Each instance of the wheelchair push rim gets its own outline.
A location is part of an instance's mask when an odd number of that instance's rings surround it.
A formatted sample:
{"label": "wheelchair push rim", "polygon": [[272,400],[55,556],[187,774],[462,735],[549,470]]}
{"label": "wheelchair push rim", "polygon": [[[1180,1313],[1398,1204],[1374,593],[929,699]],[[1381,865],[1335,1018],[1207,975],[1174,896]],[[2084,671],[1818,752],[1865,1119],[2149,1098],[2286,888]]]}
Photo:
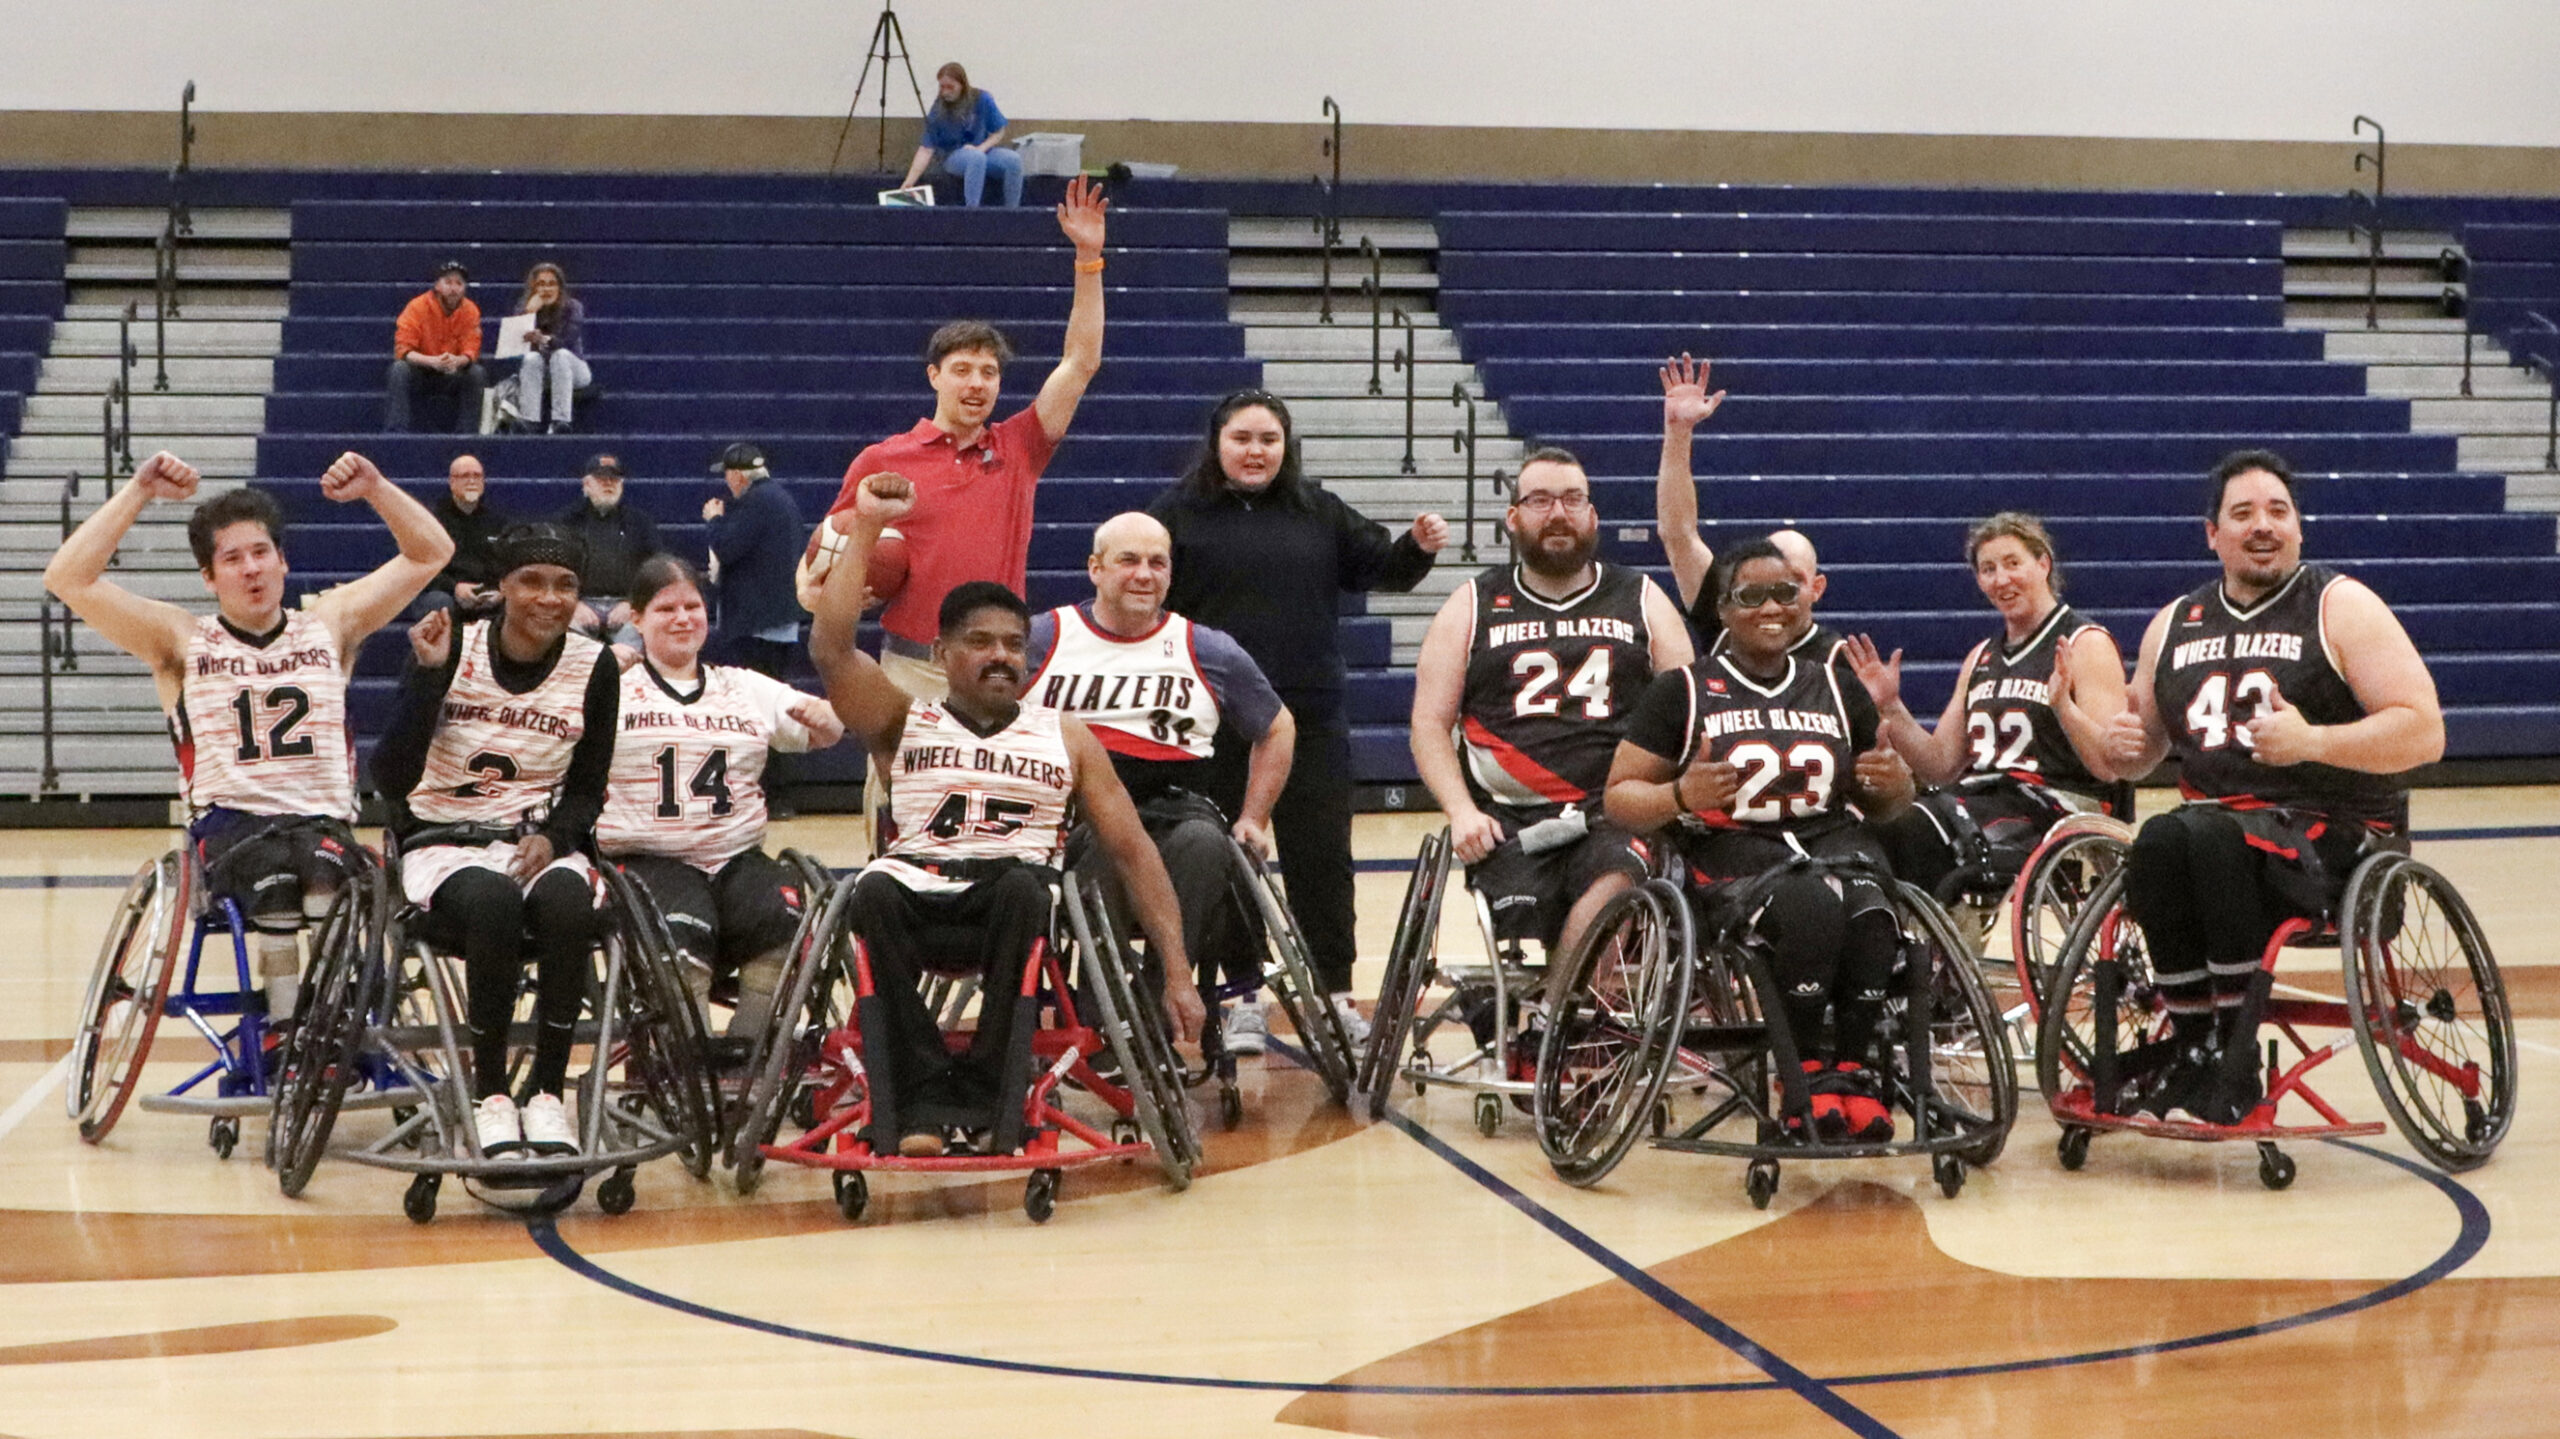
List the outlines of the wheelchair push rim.
{"label": "wheelchair push rim", "polygon": [[84,997],[80,1027],[74,1039],[66,1098],[69,1117],[77,1122],[83,1141],[96,1145],[109,1134],[136,1091],[156,1033],[178,957],[192,923],[193,866],[175,850],[141,866],[125,889]]}
{"label": "wheelchair push rim", "polygon": [[1404,1049],[1416,1021],[1421,998],[1432,979],[1432,963],[1450,863],[1450,832],[1444,827],[1423,839],[1410,876],[1371,1021],[1371,1031],[1356,1081],[1372,1118],[1384,1115],[1404,1062]]}
{"label": "wheelchair push rim", "polygon": [[1598,1183],[1619,1164],[1655,1111],[1675,1057],[1682,1053],[1695,963],[1695,938],[1686,899],[1667,881],[1650,880],[1611,899],[1568,955],[1539,1047],[1532,1115],[1542,1152],[1560,1177],[1580,1187]]}
{"label": "wheelchair push rim", "polygon": [[2488,943],[2469,907],[2438,871],[2405,856],[2385,853],[2359,867],[2347,887],[2340,941],[2346,995],[2356,1040],[2383,1104],[2404,1137],[2432,1162],[2450,1173],[2485,1164],[2512,1123],[2516,1094],[2516,1039],[2507,995]]}

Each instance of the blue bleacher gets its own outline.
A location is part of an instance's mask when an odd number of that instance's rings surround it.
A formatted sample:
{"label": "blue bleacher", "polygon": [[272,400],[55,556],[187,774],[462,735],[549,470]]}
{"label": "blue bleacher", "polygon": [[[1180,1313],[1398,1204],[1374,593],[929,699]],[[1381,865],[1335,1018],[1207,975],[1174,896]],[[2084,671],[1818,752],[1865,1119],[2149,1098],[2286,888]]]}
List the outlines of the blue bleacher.
{"label": "blue bleacher", "polygon": [[65,302],[67,206],[57,197],[0,198],[0,456],[17,432],[23,414],[25,397],[33,390]]}

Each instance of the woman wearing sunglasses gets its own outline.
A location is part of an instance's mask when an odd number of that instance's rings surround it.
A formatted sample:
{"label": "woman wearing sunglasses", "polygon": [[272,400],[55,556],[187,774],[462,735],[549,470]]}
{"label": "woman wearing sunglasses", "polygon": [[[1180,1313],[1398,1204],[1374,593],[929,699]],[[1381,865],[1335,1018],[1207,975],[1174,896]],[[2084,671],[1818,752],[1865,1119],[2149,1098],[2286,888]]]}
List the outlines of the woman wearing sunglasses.
{"label": "woman wearing sunglasses", "polygon": [[2098,810],[2130,816],[2130,787],[2108,760],[2104,735],[2128,703],[2123,661],[2109,632],[2060,602],[2061,579],[2050,534],[2035,516],[2013,511],[1993,515],[1970,531],[1965,550],[1978,587],[2001,617],[2002,629],[1969,652],[1935,730],[1923,728],[1901,699],[1901,650],[1885,658],[1865,635],[1847,641],[1846,657],[1881,715],[1884,736],[1924,784],[1943,786],[1881,833],[1901,879],[1933,891],[1954,877],[1970,851],[2000,873],[2014,871],[2053,822],[2069,812]]}

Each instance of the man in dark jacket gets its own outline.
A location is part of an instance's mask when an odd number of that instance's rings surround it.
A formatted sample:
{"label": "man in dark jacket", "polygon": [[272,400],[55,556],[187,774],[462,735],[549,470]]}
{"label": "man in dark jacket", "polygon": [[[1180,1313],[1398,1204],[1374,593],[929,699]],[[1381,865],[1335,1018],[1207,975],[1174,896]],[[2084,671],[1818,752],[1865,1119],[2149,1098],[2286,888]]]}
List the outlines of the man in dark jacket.
{"label": "man in dark jacket", "polygon": [[471,617],[496,606],[499,565],[496,541],[512,521],[485,500],[486,482],[484,466],[474,455],[455,456],[448,469],[448,490],[430,509],[455,544],[453,558],[419,598],[418,612],[450,606]]}
{"label": "man in dark jacket", "polygon": [[579,574],[582,600],[579,622],[592,630],[601,630],[609,637],[627,626],[631,617],[626,598],[633,572],[641,561],[662,549],[655,523],[647,513],[624,502],[624,471],[616,455],[606,453],[593,456],[585,466],[582,500],[561,515],[559,522],[581,540],[587,561]]}
{"label": "man in dark jacket", "polygon": [[714,659],[781,679],[799,644],[800,611],[795,595],[794,572],[808,533],[789,490],[771,479],[763,451],[753,443],[741,442],[728,446],[712,469],[725,478],[730,497],[706,500],[702,513],[710,528],[711,575],[718,591]]}

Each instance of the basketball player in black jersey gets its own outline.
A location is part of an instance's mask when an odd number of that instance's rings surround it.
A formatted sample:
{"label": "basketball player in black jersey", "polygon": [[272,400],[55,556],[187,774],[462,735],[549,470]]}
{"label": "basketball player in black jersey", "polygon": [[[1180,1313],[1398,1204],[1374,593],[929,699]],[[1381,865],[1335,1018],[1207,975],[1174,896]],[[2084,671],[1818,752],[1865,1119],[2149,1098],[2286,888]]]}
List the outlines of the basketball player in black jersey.
{"label": "basketball player in black jersey", "polygon": [[1923,728],[1900,698],[1900,649],[1887,659],[1865,635],[1849,638],[1845,657],[1879,709],[1885,737],[1932,791],[1880,833],[1900,878],[1934,892],[1964,863],[1982,863],[1998,874],[2012,874],[2055,820],[2075,810],[2130,814],[2130,793],[2106,756],[2106,729],[2126,705],[2122,658],[2109,632],[2059,600],[2063,582],[2049,533],[2036,517],[2013,511],[1994,515],[1971,529],[1965,551],[1979,588],[2001,617],[2004,627],[1967,655],[1935,731]]}
{"label": "basketball player in black jersey", "polygon": [[[1775,545],[1754,539],[1733,546],[1708,579],[1731,649],[1657,678],[1639,702],[1611,768],[1605,802],[1610,818],[1641,834],[1674,828],[1696,882],[1710,893],[1769,871],[1797,855],[1866,861],[1884,873],[1884,857],[1860,819],[1888,819],[1911,801],[1914,787],[1907,765],[1879,741],[1875,706],[1852,676],[1791,649],[1796,583]],[[1894,1128],[1871,1064],[1900,934],[1889,900],[1877,880],[1797,871],[1770,887],[1753,921],[1774,949],[1772,964],[1810,1092],[1809,1113],[1788,1102],[1784,1119],[1792,1131],[1810,1125],[1822,1139],[1882,1142]]]}
{"label": "basketball player in black jersey", "polygon": [[2285,916],[2326,914],[2365,845],[2406,834],[2406,772],[2441,757],[2446,737],[2433,679],[2395,615],[2366,585],[2301,559],[2302,523],[2292,473],[2279,455],[2258,449],[2231,454],[2217,468],[2204,538],[2221,561],[2222,577],[2163,608],[2148,625],[2131,689],[2131,708],[2109,728],[2109,759],[2119,774],[2140,775],[2174,752],[2188,804],[2145,823],[2128,858],[2126,904],[2142,928],[2172,1019],[2174,1048],[2138,1100],[2161,1115],[2236,1124],[2259,1103],[2255,1037],[2262,947]]}
{"label": "basketball player in black jersey", "polygon": [[[1680,617],[1657,585],[1637,571],[1597,561],[1598,521],[1586,473],[1569,451],[1548,447],[1525,456],[1505,518],[1517,563],[1488,568],[1453,592],[1435,617],[1418,656],[1410,742],[1420,775],[1450,820],[1452,848],[1491,910],[1499,938],[1538,939],[1554,952],[1571,945],[1609,898],[1646,875],[1645,853],[1630,833],[1589,811],[1605,782],[1628,713],[1654,676],[1690,663],[1693,651]],[[1524,830],[1569,814],[1563,825],[1523,840]]]}

